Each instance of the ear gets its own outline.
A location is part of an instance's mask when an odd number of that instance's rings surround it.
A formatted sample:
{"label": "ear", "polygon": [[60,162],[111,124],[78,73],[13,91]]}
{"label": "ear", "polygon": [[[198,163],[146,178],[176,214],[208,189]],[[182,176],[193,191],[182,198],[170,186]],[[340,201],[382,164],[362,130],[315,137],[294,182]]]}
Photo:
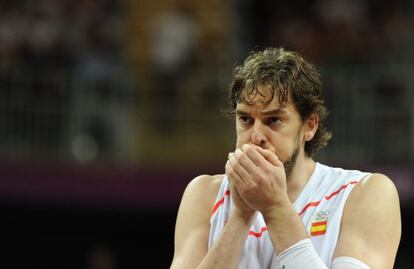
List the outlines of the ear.
{"label": "ear", "polygon": [[304,125],[304,140],[307,141],[311,141],[314,136],[318,128],[319,120],[319,116],[316,114],[312,114],[305,120]]}

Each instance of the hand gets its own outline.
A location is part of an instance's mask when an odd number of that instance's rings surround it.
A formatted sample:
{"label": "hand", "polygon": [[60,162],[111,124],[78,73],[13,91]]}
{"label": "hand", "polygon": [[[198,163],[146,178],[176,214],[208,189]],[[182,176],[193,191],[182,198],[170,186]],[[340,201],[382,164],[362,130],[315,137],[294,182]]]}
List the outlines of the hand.
{"label": "hand", "polygon": [[233,183],[239,194],[242,200],[249,208],[257,210],[265,214],[273,208],[290,203],[287,193],[287,189],[286,176],[283,164],[273,152],[254,145],[244,144],[241,149],[237,149],[234,154],[230,157],[228,164],[229,177],[229,181]]}
{"label": "hand", "polygon": [[[230,165],[230,161],[228,160],[225,166],[225,172],[227,177],[229,181],[229,188],[230,194],[232,198],[234,207],[233,210],[235,214],[240,216],[245,219],[251,219],[254,214],[255,216],[256,212],[256,211],[248,206],[242,198],[239,193],[233,182],[233,177],[237,176],[235,172],[231,166]],[[229,160],[233,154],[234,153],[229,153]]]}

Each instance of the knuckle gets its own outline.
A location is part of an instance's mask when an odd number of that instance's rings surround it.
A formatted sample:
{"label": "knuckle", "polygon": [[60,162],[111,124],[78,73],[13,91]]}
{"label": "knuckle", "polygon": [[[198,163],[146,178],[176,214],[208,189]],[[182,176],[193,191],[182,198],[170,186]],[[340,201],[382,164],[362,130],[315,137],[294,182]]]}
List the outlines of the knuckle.
{"label": "knuckle", "polygon": [[235,173],[233,168],[232,168],[228,163],[225,168],[226,174],[229,176],[233,177]]}
{"label": "knuckle", "polygon": [[262,169],[264,173],[260,176],[264,176],[267,177],[272,174],[272,169],[269,167],[265,165],[262,167]]}
{"label": "knuckle", "polygon": [[240,195],[243,196],[245,196],[249,194],[249,189],[247,188],[243,185],[239,186],[238,185],[238,190]]}
{"label": "knuckle", "polygon": [[242,153],[241,153],[238,158],[241,164],[242,163],[246,163],[247,159],[247,158],[246,154]]}
{"label": "knuckle", "polygon": [[235,160],[235,159],[230,162],[230,167],[234,170],[240,169],[240,164],[239,160]]}
{"label": "knuckle", "polygon": [[255,152],[254,148],[252,147],[247,147],[245,151],[248,155],[253,156]]}
{"label": "knuckle", "polygon": [[228,171],[229,176],[233,179],[234,179],[236,174],[234,170],[233,170],[231,167]]}
{"label": "knuckle", "polygon": [[258,181],[257,182],[258,184],[262,184],[267,181],[268,175],[267,173],[262,173],[264,174],[260,174],[258,177]]}
{"label": "knuckle", "polygon": [[239,162],[244,165],[248,165],[250,161],[250,157],[248,156],[249,155],[243,152],[241,155],[240,153]]}
{"label": "knuckle", "polygon": [[243,153],[243,151],[239,149],[236,149],[235,154],[234,154],[236,157]]}

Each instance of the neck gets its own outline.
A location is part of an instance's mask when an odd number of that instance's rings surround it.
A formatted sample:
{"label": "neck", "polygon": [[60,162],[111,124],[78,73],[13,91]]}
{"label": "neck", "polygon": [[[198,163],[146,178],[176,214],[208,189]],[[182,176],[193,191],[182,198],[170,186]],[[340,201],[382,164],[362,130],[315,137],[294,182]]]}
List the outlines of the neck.
{"label": "neck", "polygon": [[289,199],[293,203],[299,195],[308,181],[314,170],[316,165],[315,161],[313,159],[300,154],[297,159],[296,163],[287,179],[287,188]]}

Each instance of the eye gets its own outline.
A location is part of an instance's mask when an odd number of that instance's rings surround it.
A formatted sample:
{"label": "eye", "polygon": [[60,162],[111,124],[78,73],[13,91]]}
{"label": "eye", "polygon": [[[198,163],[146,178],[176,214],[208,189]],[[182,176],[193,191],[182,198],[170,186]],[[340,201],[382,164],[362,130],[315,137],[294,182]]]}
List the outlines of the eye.
{"label": "eye", "polygon": [[269,124],[274,125],[279,123],[280,122],[280,118],[276,117],[270,117],[268,120]]}
{"label": "eye", "polygon": [[239,116],[239,120],[243,125],[247,125],[251,123],[252,123],[252,118],[247,116]]}

